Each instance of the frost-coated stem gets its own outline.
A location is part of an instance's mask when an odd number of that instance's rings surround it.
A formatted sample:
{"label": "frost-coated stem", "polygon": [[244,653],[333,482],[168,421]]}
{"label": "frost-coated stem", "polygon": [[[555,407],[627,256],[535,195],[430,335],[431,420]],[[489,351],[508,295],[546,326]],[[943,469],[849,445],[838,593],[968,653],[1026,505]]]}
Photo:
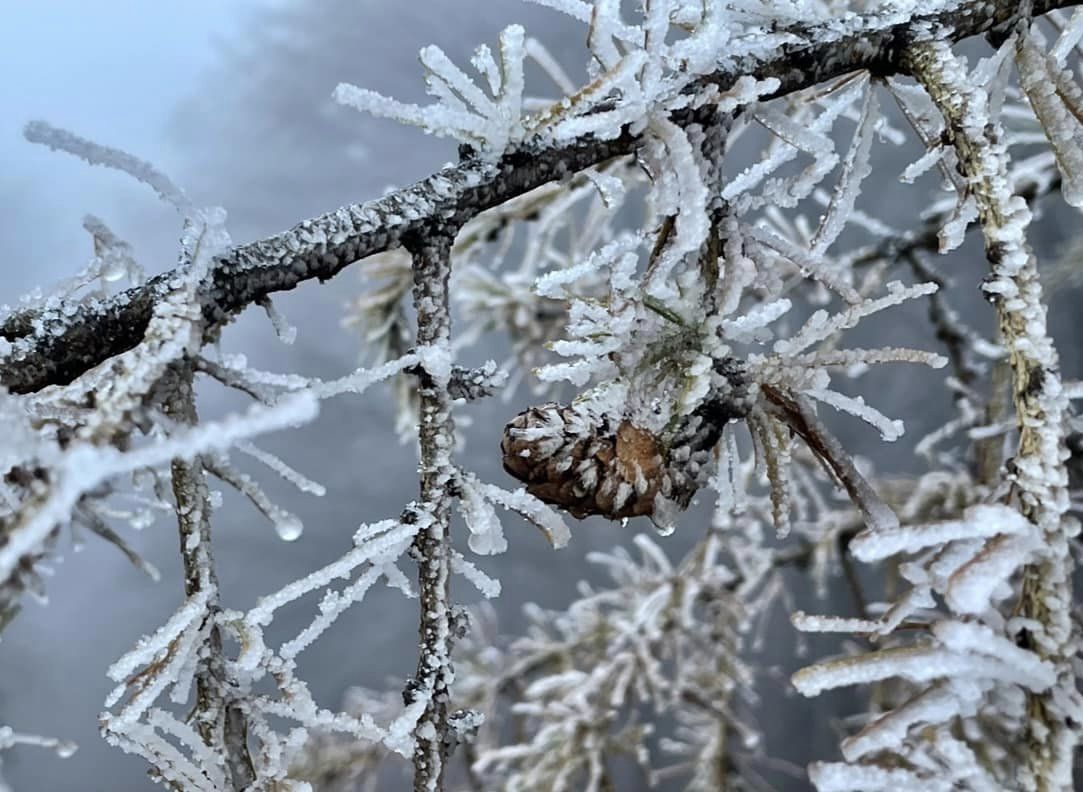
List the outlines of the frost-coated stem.
{"label": "frost-coated stem", "polygon": [[1037,526],[1045,543],[1037,557],[1023,568],[1022,594],[1016,610],[1028,626],[1016,638],[1017,643],[1055,665],[1058,683],[1044,693],[1028,692],[1028,716],[1025,737],[1025,766],[1020,769],[1020,788],[1047,791],[1072,788],[1073,753],[1079,741],[1078,700],[1071,663],[1078,642],[1072,627],[1072,593],[1069,533],[1065,434],[1067,401],[1063,393],[1056,351],[1048,333],[1035,257],[1025,238],[1030,215],[1025,201],[1011,194],[1004,129],[989,113],[988,93],[974,87],[965,70],[945,43],[931,43],[913,47],[909,56],[914,77],[923,84],[944,117],[949,138],[958,156],[959,166],[978,205],[991,273],[983,288],[993,304],[1012,371],[1012,395],[1020,432],[1019,447],[1008,469],[1023,514]]}
{"label": "frost-coated stem", "polygon": [[414,791],[443,790],[444,771],[449,747],[447,708],[453,670],[451,665],[452,619],[449,586],[451,552],[449,526],[452,501],[454,425],[448,388],[451,371],[450,322],[448,283],[451,268],[450,253],[456,229],[441,223],[404,242],[413,255],[414,299],[417,317],[419,415],[420,475],[421,498],[416,517],[423,522],[411,551],[418,564],[420,621],[419,626],[420,650],[416,677],[407,694],[416,700],[422,696],[428,701],[415,729],[414,770]]}
{"label": "frost-coated stem", "polygon": [[[626,128],[619,137],[601,139],[589,135],[556,144],[539,137],[509,150],[496,162],[473,159],[444,169],[411,186],[374,201],[343,207],[299,224],[285,232],[234,249],[217,259],[200,291],[200,301],[209,334],[241,310],[275,292],[292,289],[306,280],[326,280],[361,258],[401,246],[406,238],[447,217],[457,225],[529,191],[615,157],[633,153],[643,142],[642,134]],[[717,69],[701,79],[726,91],[743,75],[780,80],[777,95],[785,95],[864,68],[884,76],[899,72],[905,43],[920,30],[954,42],[1014,23],[1025,9],[1017,0],[931,0],[912,12],[855,14],[812,24],[794,24],[763,38],[763,47],[751,47],[738,58],[722,55]],[[12,354],[0,359],[0,384],[17,393],[33,392],[51,384],[66,384],[105,360],[139,344],[152,314],[178,273],[171,270],[111,298],[86,305],[63,304],[57,310],[31,310],[15,313],[0,322],[0,339],[12,342]],[[1036,15],[1079,4],[1080,0],[1032,0],[1029,11]],[[672,119],[682,127],[696,118],[688,111]]]}
{"label": "frost-coated stem", "polygon": [[[242,711],[223,696],[226,678],[220,630],[214,626],[201,655],[201,664],[195,676],[196,704],[190,717],[194,727],[207,746],[219,752],[225,759],[232,789],[244,790],[256,779],[247,744],[247,725]],[[211,502],[201,457],[191,461],[176,459],[171,463],[172,486],[175,498],[186,596],[190,598],[201,592],[210,592],[206,608],[213,617],[219,611],[217,582],[210,528]],[[175,374],[175,381],[169,384],[171,394],[164,406],[164,412],[179,423],[195,426],[198,419],[194,402],[193,369],[187,367]]]}

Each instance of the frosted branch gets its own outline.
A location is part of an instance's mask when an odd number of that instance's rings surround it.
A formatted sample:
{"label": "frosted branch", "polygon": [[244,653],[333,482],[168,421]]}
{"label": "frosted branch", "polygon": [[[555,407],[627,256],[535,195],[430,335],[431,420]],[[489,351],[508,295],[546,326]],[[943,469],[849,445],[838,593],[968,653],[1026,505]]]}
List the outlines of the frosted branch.
{"label": "frosted branch", "polygon": [[[275,292],[291,289],[309,279],[327,280],[358,259],[401,246],[408,235],[419,233],[435,218],[452,218],[457,225],[514,197],[575,172],[637,150],[642,136],[626,128],[619,136],[603,139],[589,137],[548,142],[529,138],[494,163],[473,159],[443,170],[417,184],[371,202],[344,207],[301,223],[285,233],[235,248],[217,259],[198,291],[200,307],[211,328],[231,319],[240,310]],[[880,13],[794,27],[787,30],[788,44],[781,50],[772,38],[750,39],[737,48],[727,44],[715,70],[701,80],[725,92],[746,75],[779,80],[777,94],[787,94],[863,68],[889,75],[903,68],[903,54],[897,43],[906,30],[931,31],[934,37],[955,41],[1009,24],[1019,16],[1019,4],[1006,0],[934,0],[917,12]],[[76,308],[74,312],[47,310],[16,313],[0,324],[0,337],[10,341],[17,352],[0,362],[0,383],[17,393],[36,391],[49,384],[65,384],[99,363],[139,343],[157,302],[162,300],[175,273],[169,271],[115,297]],[[1035,14],[1075,4],[1073,0],[1038,0],[1032,4]],[[678,109],[673,118],[681,124],[694,120],[693,113]]]}

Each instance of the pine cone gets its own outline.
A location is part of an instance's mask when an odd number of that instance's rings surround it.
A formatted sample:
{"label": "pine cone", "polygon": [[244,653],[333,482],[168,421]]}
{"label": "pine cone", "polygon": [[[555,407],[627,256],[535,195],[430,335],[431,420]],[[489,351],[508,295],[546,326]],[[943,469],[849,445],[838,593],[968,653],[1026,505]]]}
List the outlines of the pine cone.
{"label": "pine cone", "polygon": [[629,418],[599,414],[584,406],[551,403],[529,408],[506,425],[501,445],[505,471],[526,484],[527,492],[548,503],[562,507],[578,519],[597,514],[615,520],[638,516],[654,516],[667,505],[685,509],[702,482],[711,449],[715,446],[727,421],[743,415],[742,399],[733,398],[732,389],[727,400],[716,398],[704,402],[694,413],[686,417],[666,445],[656,434],[636,425]]}
{"label": "pine cone", "polygon": [[515,417],[505,428],[502,445],[504,467],[509,473],[525,483],[529,492],[544,501],[561,506],[580,519],[593,514],[601,514],[613,519],[651,514],[654,508],[654,498],[668,487],[663,454],[656,437],[625,419],[617,422],[604,415],[596,416],[574,405],[563,406],[551,403],[529,409]]}

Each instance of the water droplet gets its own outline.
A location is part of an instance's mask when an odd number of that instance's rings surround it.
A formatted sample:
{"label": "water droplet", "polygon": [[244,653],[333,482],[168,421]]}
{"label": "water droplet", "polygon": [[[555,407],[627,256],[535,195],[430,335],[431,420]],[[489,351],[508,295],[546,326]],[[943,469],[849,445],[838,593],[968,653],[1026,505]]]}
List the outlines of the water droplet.
{"label": "water droplet", "polygon": [[55,747],[55,751],[60,758],[70,758],[78,749],[78,745],[71,741],[58,741]]}
{"label": "water droplet", "polygon": [[119,256],[112,256],[105,259],[103,259],[99,273],[102,280],[106,282],[115,282],[124,278],[127,273],[127,268],[126,263]]}
{"label": "water droplet", "polygon": [[675,524],[667,522],[660,524],[655,522],[656,533],[660,536],[666,537],[672,535],[675,530]]}
{"label": "water droplet", "polygon": [[303,531],[303,524],[301,520],[295,516],[291,515],[285,515],[275,521],[275,527],[280,538],[284,541],[291,542],[297,540],[301,535]]}
{"label": "water droplet", "polygon": [[650,517],[658,535],[665,537],[674,533],[681,509],[671,500],[659,496],[655,500],[653,513]]}

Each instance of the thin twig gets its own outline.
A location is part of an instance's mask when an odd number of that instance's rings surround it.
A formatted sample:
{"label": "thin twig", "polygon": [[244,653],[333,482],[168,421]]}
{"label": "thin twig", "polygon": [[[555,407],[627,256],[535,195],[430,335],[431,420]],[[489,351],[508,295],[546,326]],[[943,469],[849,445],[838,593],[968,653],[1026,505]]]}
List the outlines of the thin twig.
{"label": "thin twig", "polygon": [[[243,790],[255,781],[255,773],[247,743],[247,728],[242,711],[223,695],[227,677],[220,631],[216,625],[211,631],[195,677],[196,704],[191,716],[196,730],[207,746],[224,756],[233,790]],[[216,576],[210,527],[211,502],[202,458],[196,457],[192,462],[176,458],[171,465],[186,596],[191,597],[202,591],[212,591],[207,607],[211,619],[219,612]],[[193,425],[197,422],[192,367],[173,372],[172,394],[163,407],[166,414],[179,423]]]}
{"label": "thin twig", "polygon": [[[999,120],[990,114],[988,95],[965,80],[966,72],[946,45],[928,44],[914,47],[907,56],[915,75],[944,117],[948,139],[955,148],[960,169],[978,205],[990,271],[987,294],[994,307],[1011,368],[1011,390],[1020,433],[1015,460],[1008,466],[1021,513],[1034,524],[1044,546],[1039,559],[1025,564],[1018,613],[1029,624],[1016,641],[1058,669],[1058,682],[1045,692],[1027,691],[1027,714],[1021,743],[1023,758],[1017,779],[1022,787],[1051,792],[1072,779],[1074,751],[1080,740],[1079,726],[1064,710],[1065,704],[1078,696],[1072,665],[1076,651],[1069,604],[1073,600],[1068,537],[1072,530],[1064,517],[1067,506],[1065,450],[1067,400],[1063,397],[1056,350],[1048,333],[1036,260],[1025,236],[1030,213],[1010,192],[1008,173],[1009,158]],[[1026,30],[1021,28],[1016,42],[1021,59],[1030,45]]]}
{"label": "thin twig", "polygon": [[416,676],[407,690],[409,698],[427,697],[427,703],[415,729],[414,772],[414,792],[431,792],[444,789],[445,765],[452,742],[448,724],[449,685],[452,674],[450,656],[454,634],[453,615],[449,599],[450,560],[451,554],[449,527],[455,469],[450,458],[455,439],[451,397],[448,390],[451,376],[450,317],[448,283],[451,268],[450,253],[456,230],[453,225],[428,228],[425,234],[405,241],[414,258],[414,301],[417,312],[417,340],[422,364],[418,377],[421,496],[416,518],[424,521],[410,552],[418,565],[420,619],[419,624],[420,651]]}

